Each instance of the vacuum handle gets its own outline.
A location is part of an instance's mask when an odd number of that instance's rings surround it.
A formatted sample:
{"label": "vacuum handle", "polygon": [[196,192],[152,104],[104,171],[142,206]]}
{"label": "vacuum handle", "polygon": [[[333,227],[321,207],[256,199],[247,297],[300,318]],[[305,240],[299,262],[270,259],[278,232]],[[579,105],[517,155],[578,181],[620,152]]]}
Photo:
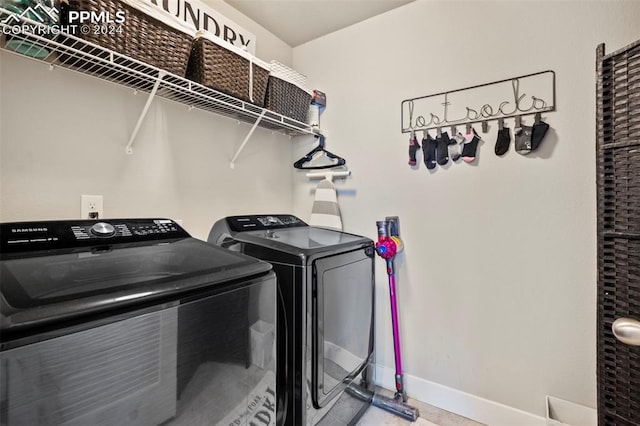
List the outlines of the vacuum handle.
{"label": "vacuum handle", "polygon": [[376,223],[377,227],[378,239],[380,240],[384,238],[389,236],[389,234],[388,230],[389,224],[387,220],[383,220],[381,221],[377,221]]}

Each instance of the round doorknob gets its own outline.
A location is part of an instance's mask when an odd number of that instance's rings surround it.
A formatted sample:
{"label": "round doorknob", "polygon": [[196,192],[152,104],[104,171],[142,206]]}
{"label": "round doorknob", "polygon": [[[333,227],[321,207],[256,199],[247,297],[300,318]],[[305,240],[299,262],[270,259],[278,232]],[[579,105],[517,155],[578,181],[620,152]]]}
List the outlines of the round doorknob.
{"label": "round doorknob", "polygon": [[612,326],[612,330],[615,337],[620,341],[626,344],[634,346],[640,346],[640,321],[630,318],[620,318],[615,320]]}

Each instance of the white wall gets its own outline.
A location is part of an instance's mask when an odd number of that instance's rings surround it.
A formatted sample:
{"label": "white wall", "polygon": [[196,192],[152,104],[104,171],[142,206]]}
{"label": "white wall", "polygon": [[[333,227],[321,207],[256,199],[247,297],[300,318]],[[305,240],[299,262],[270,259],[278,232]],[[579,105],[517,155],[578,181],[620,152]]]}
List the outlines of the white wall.
{"label": "white wall", "polygon": [[[80,194],[104,195],[105,214],[109,217],[169,217],[183,220],[185,228],[197,237],[205,239],[214,221],[227,215],[267,212],[288,212],[291,208],[291,141],[289,137],[258,128],[238,158],[234,170],[229,169],[229,161],[250,129],[250,125],[198,110],[188,111],[186,106],[159,99],[155,100],[133,146],[133,156],[125,155],[125,147],[147,98],[145,94],[134,95],[132,90],[61,69],[49,71],[47,66],[3,51],[0,60],[0,220],[7,221],[77,218],[80,214]],[[246,18],[240,22],[236,16],[228,16],[258,36],[257,54],[263,59],[291,60],[291,48]]]}
{"label": "white wall", "polygon": [[[406,249],[399,263],[398,292],[405,373],[420,381],[435,383],[540,416],[545,416],[545,395],[552,395],[591,407],[596,405],[595,368],[596,259],[595,126],[595,48],[602,41],[610,52],[640,38],[640,2],[446,2],[418,1],[293,49],[293,66],[308,76],[311,86],[326,91],[329,103],[320,123],[329,133],[327,149],[346,158],[353,176],[337,183],[345,230],[375,238],[375,222],[387,215],[399,215]],[[538,152],[524,158],[512,149],[502,159],[493,154],[497,125],[493,122],[475,164],[454,164],[431,173],[422,164],[417,171],[407,166],[408,135],[399,133],[401,100],[527,74],[548,69],[557,72],[557,111],[543,115],[552,128]],[[393,364],[387,281],[381,261],[377,262],[377,362],[392,369]],[[294,175],[294,213],[308,219],[315,185],[299,172]],[[303,155],[313,143],[294,145],[294,159]]]}
{"label": "white wall", "polygon": [[201,0],[207,5],[220,14],[253,33],[256,37],[256,48],[255,55],[259,58],[267,61],[276,60],[286,65],[291,66],[292,56],[292,51],[291,47],[271,33],[266,29],[222,0]]}

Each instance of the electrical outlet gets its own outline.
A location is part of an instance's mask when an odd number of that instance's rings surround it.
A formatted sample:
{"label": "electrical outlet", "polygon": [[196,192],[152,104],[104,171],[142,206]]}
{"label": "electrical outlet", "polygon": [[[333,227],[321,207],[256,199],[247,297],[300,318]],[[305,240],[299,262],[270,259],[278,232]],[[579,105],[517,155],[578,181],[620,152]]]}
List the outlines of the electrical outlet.
{"label": "electrical outlet", "polygon": [[81,219],[100,219],[104,218],[103,199],[103,195],[81,195]]}

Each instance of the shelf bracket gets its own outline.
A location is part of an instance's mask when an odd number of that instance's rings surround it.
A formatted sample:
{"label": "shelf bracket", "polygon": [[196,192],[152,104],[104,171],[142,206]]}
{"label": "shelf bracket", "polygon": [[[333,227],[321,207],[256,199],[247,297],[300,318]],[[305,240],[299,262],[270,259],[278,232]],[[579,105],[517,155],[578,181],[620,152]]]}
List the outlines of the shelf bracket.
{"label": "shelf bracket", "polygon": [[140,115],[136,125],[130,137],[127,145],[125,150],[128,155],[132,155],[133,153],[132,145],[138,133],[142,123],[150,107],[150,106],[163,79],[167,72],[161,70],[160,71],[143,109]]}
{"label": "shelf bracket", "polygon": [[235,168],[235,161],[239,155],[257,127],[264,116],[267,110],[263,110],[256,120],[249,132],[240,146],[233,157],[230,162],[230,168],[233,169]]}

